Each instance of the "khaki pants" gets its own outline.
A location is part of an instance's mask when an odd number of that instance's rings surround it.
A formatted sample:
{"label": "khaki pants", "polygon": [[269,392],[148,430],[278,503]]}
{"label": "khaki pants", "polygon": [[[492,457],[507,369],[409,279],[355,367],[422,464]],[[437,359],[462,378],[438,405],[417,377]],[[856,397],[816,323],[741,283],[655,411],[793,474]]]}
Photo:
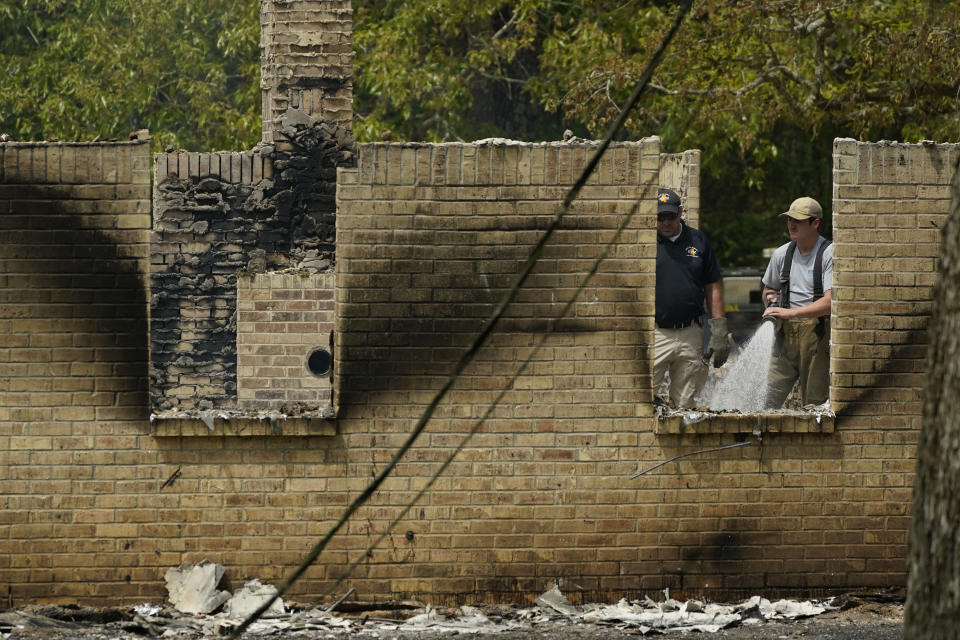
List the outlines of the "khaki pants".
{"label": "khaki pants", "polygon": [[774,354],[770,369],[767,400],[767,405],[772,408],[780,408],[792,389],[795,382],[799,379],[802,404],[821,404],[828,399],[829,389],[829,339],[830,329],[829,318],[824,318],[823,338],[818,338],[816,329],[819,319],[803,319],[780,321],[777,330],[783,332],[780,354]]}
{"label": "khaki pants", "polygon": [[670,376],[669,401],[672,406],[692,408],[694,398],[707,381],[708,367],[702,358],[703,342],[703,330],[696,322],[685,328],[673,329],[655,328],[654,359],[654,393],[658,392],[668,371]]}

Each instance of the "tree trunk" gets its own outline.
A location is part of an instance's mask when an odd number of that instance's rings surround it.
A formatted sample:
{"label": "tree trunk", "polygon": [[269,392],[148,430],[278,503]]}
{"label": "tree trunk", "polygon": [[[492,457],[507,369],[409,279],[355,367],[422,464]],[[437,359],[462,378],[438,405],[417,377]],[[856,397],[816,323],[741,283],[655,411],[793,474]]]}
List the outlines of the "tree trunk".
{"label": "tree trunk", "polygon": [[960,633],[960,173],[954,167],[951,209],[943,234],[939,278],[934,289],[927,377],[924,393],[923,417],[914,490],[914,497],[907,558],[909,575],[904,637],[916,640],[957,638]]}

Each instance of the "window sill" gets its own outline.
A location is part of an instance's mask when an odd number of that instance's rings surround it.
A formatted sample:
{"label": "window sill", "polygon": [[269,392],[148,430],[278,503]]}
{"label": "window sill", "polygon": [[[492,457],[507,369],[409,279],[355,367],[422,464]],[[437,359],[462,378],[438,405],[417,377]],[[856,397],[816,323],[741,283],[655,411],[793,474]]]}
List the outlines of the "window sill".
{"label": "window sill", "polygon": [[184,436],[199,437],[221,436],[242,437],[313,436],[333,436],[337,434],[336,420],[319,416],[245,415],[219,413],[202,417],[179,414],[167,415],[151,414],[151,435],[158,437]]}
{"label": "window sill", "polygon": [[655,434],[703,434],[726,433],[752,433],[758,430],[762,433],[832,433],[835,429],[835,417],[832,412],[816,413],[797,411],[783,411],[756,413],[716,413],[691,411],[658,416],[656,421]]}

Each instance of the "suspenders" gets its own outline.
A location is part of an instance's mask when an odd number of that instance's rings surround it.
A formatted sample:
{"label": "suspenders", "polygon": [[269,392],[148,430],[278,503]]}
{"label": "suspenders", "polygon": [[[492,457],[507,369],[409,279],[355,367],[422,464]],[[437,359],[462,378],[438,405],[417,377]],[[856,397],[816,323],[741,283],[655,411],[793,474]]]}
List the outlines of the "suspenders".
{"label": "suspenders", "polygon": [[814,268],[814,279],[813,300],[816,301],[823,297],[824,293],[823,286],[823,255],[827,247],[831,244],[831,240],[825,240],[819,248],[815,259]]}
{"label": "suspenders", "polygon": [[[793,257],[797,246],[795,241],[791,241],[787,249],[782,270],[780,276],[780,307],[789,308],[789,283]],[[820,246],[815,257],[813,279],[813,302],[820,299],[824,296],[823,283],[823,255],[827,247],[831,244],[831,240],[825,240]],[[825,317],[821,315],[815,330],[818,337],[823,338],[825,330]]]}
{"label": "suspenders", "polygon": [[[791,241],[786,252],[782,269],[780,276],[780,307],[789,308],[789,283],[793,257],[797,246],[795,241]],[[831,244],[831,240],[826,240],[820,245],[815,258],[813,280],[813,302],[823,297],[824,292],[823,287],[823,255],[827,247]]]}

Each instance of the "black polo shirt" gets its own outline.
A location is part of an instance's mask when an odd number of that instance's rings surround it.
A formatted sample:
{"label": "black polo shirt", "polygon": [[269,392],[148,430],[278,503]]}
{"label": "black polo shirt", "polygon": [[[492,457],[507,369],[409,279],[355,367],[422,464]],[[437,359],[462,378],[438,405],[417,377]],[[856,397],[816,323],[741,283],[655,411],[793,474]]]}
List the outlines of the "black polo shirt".
{"label": "black polo shirt", "polygon": [[674,243],[658,234],[656,278],[656,322],[658,326],[669,328],[688,325],[704,312],[705,284],[721,281],[722,275],[705,233],[684,224],[679,236]]}

